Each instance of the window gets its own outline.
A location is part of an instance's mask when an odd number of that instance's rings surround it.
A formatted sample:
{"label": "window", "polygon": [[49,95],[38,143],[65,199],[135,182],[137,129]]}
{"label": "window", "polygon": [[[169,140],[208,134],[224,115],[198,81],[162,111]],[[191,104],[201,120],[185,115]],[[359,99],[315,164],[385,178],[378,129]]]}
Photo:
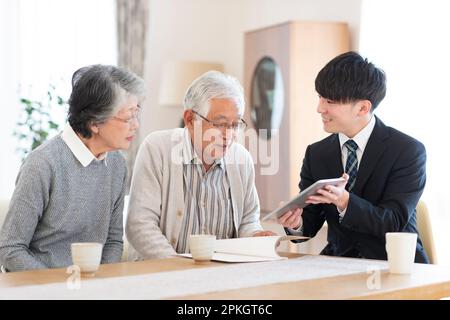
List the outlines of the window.
{"label": "window", "polygon": [[[20,159],[15,153],[16,140],[12,135],[18,117],[20,106],[18,102],[20,96],[24,96],[39,99],[45,93],[51,83],[57,87],[57,92],[68,98],[71,89],[70,82],[73,72],[82,66],[99,63],[106,64],[116,64],[117,58],[117,52],[115,6],[115,0],[11,0],[0,2],[2,53],[0,61],[1,68],[0,83],[2,90],[2,101],[8,105],[1,108],[7,112],[2,115],[2,122],[0,134],[4,156],[0,164],[0,197],[10,197],[14,188],[14,183],[20,164]],[[65,114],[60,115],[64,120]]]}
{"label": "window", "polygon": [[416,138],[425,144],[427,151],[427,184],[422,198],[429,207],[439,263],[450,265],[450,252],[447,247],[450,237],[448,230],[450,223],[450,204],[448,200],[447,187],[450,177],[448,151],[448,119],[450,119],[450,106],[446,96],[449,84],[450,65],[447,60],[450,55],[450,42],[446,40],[450,29],[450,21],[446,15],[450,10],[450,2],[443,0],[413,1],[400,0],[396,1],[380,0],[376,1],[363,1],[361,22],[360,53],[385,70],[387,77],[387,96],[375,112],[385,124],[396,128]]}

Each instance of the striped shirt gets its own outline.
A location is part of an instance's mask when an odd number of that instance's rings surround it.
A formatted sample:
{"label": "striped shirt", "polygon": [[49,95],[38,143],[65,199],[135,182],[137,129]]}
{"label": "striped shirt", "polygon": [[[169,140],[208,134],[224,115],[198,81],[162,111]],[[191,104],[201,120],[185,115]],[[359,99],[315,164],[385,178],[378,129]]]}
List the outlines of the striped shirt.
{"label": "striped shirt", "polygon": [[179,253],[189,252],[189,234],[211,234],[216,235],[217,239],[224,239],[236,237],[236,234],[233,222],[233,215],[230,188],[225,165],[223,159],[217,159],[211,168],[206,172],[201,160],[197,155],[191,141],[189,134],[186,134],[184,139],[183,154],[183,187],[185,203],[185,210],[176,251]]}

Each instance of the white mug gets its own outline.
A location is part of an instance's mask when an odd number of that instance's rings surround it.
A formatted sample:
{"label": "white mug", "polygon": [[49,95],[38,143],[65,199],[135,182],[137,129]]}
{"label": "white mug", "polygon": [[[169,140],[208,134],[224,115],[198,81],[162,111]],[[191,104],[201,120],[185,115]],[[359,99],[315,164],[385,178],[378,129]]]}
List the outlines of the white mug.
{"label": "white mug", "polygon": [[190,251],[195,262],[201,263],[208,262],[212,259],[216,237],[215,235],[190,235],[189,238],[190,247]]}
{"label": "white mug", "polygon": [[395,232],[390,233],[386,233],[386,248],[388,259],[390,273],[401,274],[410,274],[414,263],[416,249],[417,237],[417,233]]}
{"label": "white mug", "polygon": [[87,242],[81,243],[71,243],[71,252],[73,264],[78,266],[80,268],[80,272],[85,275],[94,275],[98,269],[101,261],[103,245],[100,243]]}

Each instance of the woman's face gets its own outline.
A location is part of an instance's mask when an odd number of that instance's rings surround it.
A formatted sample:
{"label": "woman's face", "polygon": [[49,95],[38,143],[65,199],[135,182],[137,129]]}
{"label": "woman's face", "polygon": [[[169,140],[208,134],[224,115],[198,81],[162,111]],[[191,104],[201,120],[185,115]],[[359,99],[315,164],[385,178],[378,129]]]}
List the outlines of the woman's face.
{"label": "woman's face", "polygon": [[98,133],[97,135],[98,141],[107,151],[120,150],[124,150],[128,149],[135,135],[136,131],[139,127],[139,122],[138,117],[140,110],[137,97],[133,96],[128,96],[125,102],[117,108],[113,116],[103,123],[97,125],[98,129]]}

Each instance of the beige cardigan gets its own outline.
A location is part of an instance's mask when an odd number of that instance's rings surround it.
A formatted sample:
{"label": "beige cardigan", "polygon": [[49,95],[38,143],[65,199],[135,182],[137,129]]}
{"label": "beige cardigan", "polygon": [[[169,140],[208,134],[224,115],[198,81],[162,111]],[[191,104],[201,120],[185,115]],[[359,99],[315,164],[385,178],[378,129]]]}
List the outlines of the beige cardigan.
{"label": "beige cardigan", "polygon": [[[183,170],[182,158],[184,135],[189,135],[188,129],[176,129],[154,132],[148,135],[140,146],[137,156],[132,180],[128,214],[126,225],[126,235],[130,245],[130,260],[168,257],[177,253],[175,252],[184,213]],[[247,237],[262,229],[259,220],[259,201],[254,182],[254,166],[251,156],[243,146],[234,142],[225,155],[224,160],[229,180],[233,209],[233,220],[238,237]]]}

